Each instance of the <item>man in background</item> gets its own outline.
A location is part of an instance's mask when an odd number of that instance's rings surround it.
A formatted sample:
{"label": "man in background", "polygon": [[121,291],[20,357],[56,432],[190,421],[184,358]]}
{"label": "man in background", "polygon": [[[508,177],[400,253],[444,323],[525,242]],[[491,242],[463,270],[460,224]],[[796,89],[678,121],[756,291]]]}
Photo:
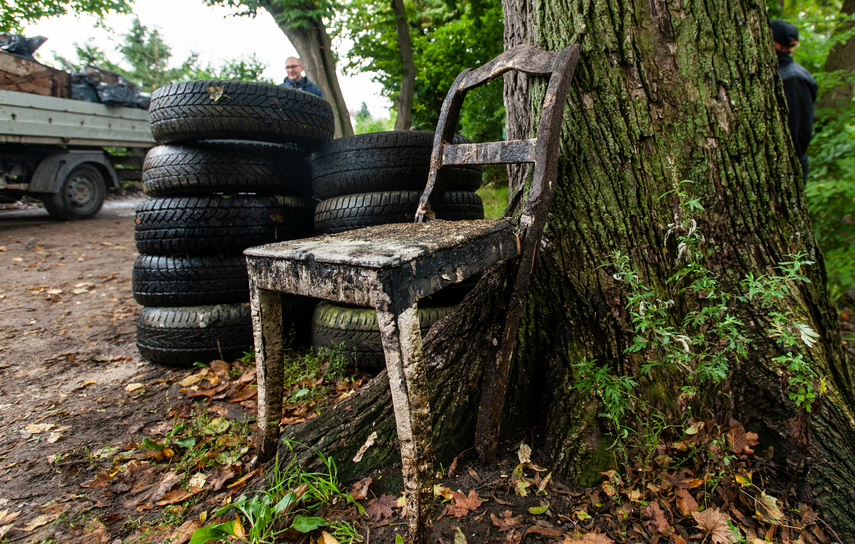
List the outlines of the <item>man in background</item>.
{"label": "man in background", "polygon": [[789,109],[788,118],[788,123],[795,149],[803,170],[803,180],[806,184],[808,172],[808,158],[806,152],[813,135],[814,113],[814,104],[816,99],[818,86],[809,72],[792,58],[792,54],[798,43],[798,31],[794,25],[781,19],[773,19],[770,23],[772,31],[775,49],[779,64],[779,74],[783,82],[784,90]]}
{"label": "man in background", "polygon": [[287,76],[282,85],[282,86],[303,91],[317,96],[323,99],[323,94],[320,88],[314,83],[309,80],[304,74],[304,67],[300,59],[293,57],[286,58],[286,68]]}

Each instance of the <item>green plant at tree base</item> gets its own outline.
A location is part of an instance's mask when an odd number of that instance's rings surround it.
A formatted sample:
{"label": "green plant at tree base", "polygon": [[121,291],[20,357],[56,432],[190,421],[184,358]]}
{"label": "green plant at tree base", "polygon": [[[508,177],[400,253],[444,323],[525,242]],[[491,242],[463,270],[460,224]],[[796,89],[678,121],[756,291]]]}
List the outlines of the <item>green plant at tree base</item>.
{"label": "green plant at tree base", "polygon": [[305,472],[297,463],[293,443],[286,441],[292,459],[284,468],[280,468],[280,459],[277,455],[272,472],[269,476],[270,488],[251,495],[243,495],[237,501],[218,510],[215,515],[221,517],[233,511],[236,519],[202,527],[194,531],[189,544],[202,544],[231,536],[248,544],[263,544],[277,542],[277,537],[289,530],[308,533],[323,527],[328,528],[331,535],[343,543],[355,543],[363,540],[351,523],[344,521],[328,521],[322,517],[310,515],[323,505],[344,502],[355,506],[361,515],[365,511],[349,493],[344,493],[338,488],[337,471],[334,460],[316,451],[326,471],[316,473]]}
{"label": "green plant at tree base", "polygon": [[[612,369],[593,360],[585,360],[574,364],[576,383],[573,389],[596,394],[602,405],[601,417],[607,420],[615,435],[618,448],[625,452],[627,447],[655,446],[657,440],[649,434],[661,432],[669,419],[663,414],[658,414],[645,399],[635,393],[641,379],[658,370],[676,378],[681,382],[678,404],[687,404],[700,393],[701,387],[709,391],[728,378],[735,363],[747,356],[750,341],[744,333],[746,326],[729,308],[730,301],[746,302],[768,311],[767,337],[776,341],[782,354],[774,359],[786,372],[789,397],[799,409],[809,413],[815,400],[825,389],[824,381],[818,381],[801,351],[815,344],[818,335],[806,322],[790,311],[774,311],[774,303],[791,296],[791,285],[796,281],[810,281],[799,272],[801,268],[812,263],[799,254],[777,266],[778,274],[747,275],[741,283],[745,294],[734,294],[723,291],[719,282],[702,264],[704,239],[694,215],[704,210],[699,200],[685,192],[685,182],[675,191],[680,203],[680,211],[666,233],[665,244],[674,235],[677,255],[674,272],[665,284],[666,293],[661,293],[644,283],[628,255],[616,251],[613,262],[603,265],[615,268],[614,279],[627,284],[626,301],[635,335],[624,353],[643,358],[639,376],[615,375]],[[693,308],[681,316],[675,315],[675,299],[679,296]],[[639,419],[643,413],[644,421],[627,422],[630,414]]]}

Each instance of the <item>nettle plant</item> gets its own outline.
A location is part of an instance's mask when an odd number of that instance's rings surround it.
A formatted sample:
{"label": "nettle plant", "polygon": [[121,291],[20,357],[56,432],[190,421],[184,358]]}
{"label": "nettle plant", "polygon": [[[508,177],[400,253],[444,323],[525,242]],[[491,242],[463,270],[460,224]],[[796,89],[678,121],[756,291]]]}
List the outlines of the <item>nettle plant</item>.
{"label": "nettle plant", "polygon": [[[790,310],[780,310],[782,300],[792,296],[791,289],[796,282],[810,282],[799,270],[812,263],[801,253],[776,266],[777,274],[748,274],[741,282],[742,294],[725,292],[717,278],[703,264],[705,240],[697,222],[697,215],[705,211],[699,199],[689,195],[684,181],[673,193],[679,198],[679,210],[665,237],[665,245],[673,236],[677,253],[672,272],[663,289],[658,291],[643,281],[630,257],[622,252],[615,252],[612,262],[602,266],[614,269],[613,279],[626,284],[626,304],[635,334],[625,353],[643,359],[638,376],[616,375],[610,367],[593,360],[585,360],[575,364],[575,389],[596,394],[603,405],[600,416],[606,419],[620,447],[637,445],[630,435],[655,447],[659,433],[670,424],[667,416],[652,409],[649,402],[638,393],[639,379],[648,376],[657,369],[678,379],[681,384],[677,406],[687,406],[700,392],[713,390],[728,379],[736,363],[748,356],[750,340],[746,334],[747,326],[731,306],[732,302],[749,303],[767,314],[764,335],[777,344],[779,354],[774,361],[786,370],[789,397],[801,411],[809,413],[815,400],[826,389],[824,380],[818,381],[803,353],[817,342],[818,335],[804,319]],[[677,315],[676,297],[696,300],[684,316]],[[637,416],[637,422],[628,422],[629,416]],[[686,420],[672,424],[685,426]],[[690,409],[682,413],[689,417]]]}

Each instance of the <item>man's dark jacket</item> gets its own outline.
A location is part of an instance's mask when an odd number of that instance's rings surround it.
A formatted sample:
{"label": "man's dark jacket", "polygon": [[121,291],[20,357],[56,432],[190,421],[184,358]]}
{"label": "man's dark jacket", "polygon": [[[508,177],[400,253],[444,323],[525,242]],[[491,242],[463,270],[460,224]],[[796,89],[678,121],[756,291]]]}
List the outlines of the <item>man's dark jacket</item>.
{"label": "man's dark jacket", "polygon": [[816,99],[818,87],[814,79],[808,71],[794,60],[789,53],[778,53],[779,74],[783,82],[784,90],[789,109],[788,123],[797,155],[803,167],[805,179],[807,175],[807,157],[806,152],[813,135],[814,113],[814,104]]}
{"label": "man's dark jacket", "polygon": [[303,78],[295,82],[286,77],[282,85],[284,87],[297,89],[317,96],[323,98],[322,90],[314,83],[304,76]]}

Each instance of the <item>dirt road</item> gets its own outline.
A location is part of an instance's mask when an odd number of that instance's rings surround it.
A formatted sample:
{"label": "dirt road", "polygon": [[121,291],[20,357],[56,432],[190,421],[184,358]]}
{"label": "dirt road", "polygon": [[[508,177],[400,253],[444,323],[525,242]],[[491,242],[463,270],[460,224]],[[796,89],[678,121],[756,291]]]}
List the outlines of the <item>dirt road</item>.
{"label": "dirt road", "polygon": [[[74,222],[53,222],[42,209],[0,211],[0,405],[0,515],[18,513],[17,527],[25,527],[41,516],[54,520],[73,503],[81,501],[79,482],[85,475],[62,469],[63,459],[94,453],[107,444],[119,444],[161,418],[156,409],[167,401],[163,391],[126,391],[129,383],[150,383],[158,377],[167,378],[173,371],[141,361],[135,347],[135,322],[139,307],[132,298],[131,275],[136,253],[133,241],[135,199],[109,201],[96,219]],[[30,532],[13,532],[6,536],[12,541],[31,538],[40,530],[34,527]]]}

